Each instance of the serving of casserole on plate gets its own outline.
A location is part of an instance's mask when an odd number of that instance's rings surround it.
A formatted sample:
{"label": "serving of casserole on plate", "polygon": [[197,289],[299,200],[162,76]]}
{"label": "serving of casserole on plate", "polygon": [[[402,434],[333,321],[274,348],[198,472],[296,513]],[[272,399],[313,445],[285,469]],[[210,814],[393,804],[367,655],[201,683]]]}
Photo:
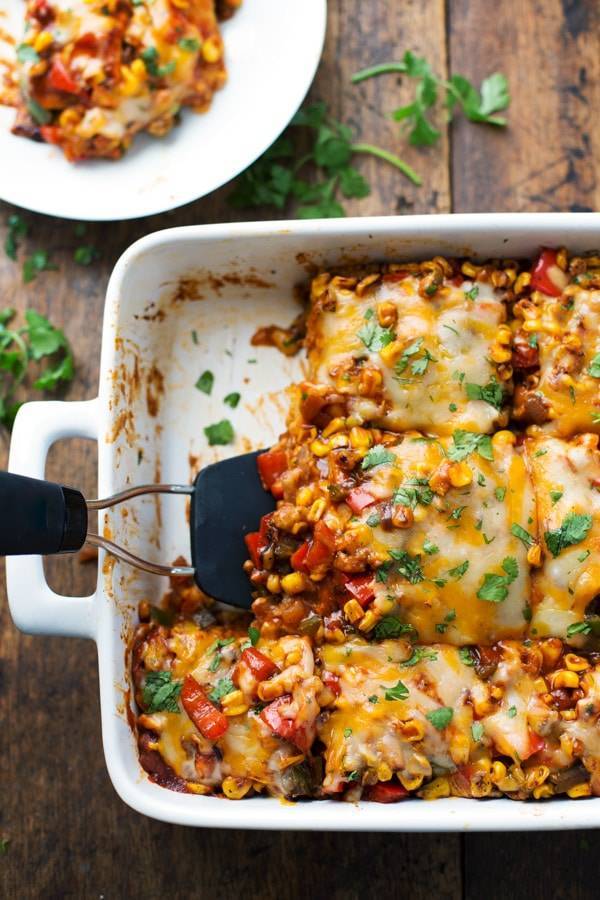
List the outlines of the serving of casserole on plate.
{"label": "serving of casserole on plate", "polygon": [[246,168],[272,144],[298,109],[314,76],[323,45],[326,23],[326,0],[279,0],[253,0],[249,4],[236,0],[135,0],[28,0],[10,0],[0,11],[0,102],[11,105],[0,106],[0,198],[28,209],[65,218],[104,220],[128,219],[171,209],[214,190]]}
{"label": "serving of casserole on plate", "polygon": [[[30,404],[18,416],[11,451],[11,470],[40,477],[48,444],[58,437],[81,432],[99,439],[99,495],[147,480],[184,481],[192,470],[223,455],[273,445],[259,468],[279,507],[247,541],[254,618],[241,622],[214,607],[190,584],[174,582],[167,607],[160,605],[166,585],[103,559],[95,598],[61,598],[49,592],[38,557],[7,560],[9,598],[16,623],[27,630],[94,636],[99,647],[104,744],[109,772],[120,795],[137,810],[172,822],[244,827],[429,830],[578,827],[600,821],[597,794],[598,725],[595,587],[598,525],[596,259],[597,215],[501,215],[376,219],[179,229],[145,238],[126,253],[113,274],[106,306],[100,398],[87,404]],[[181,502],[147,500],[105,517],[104,532],[151,557],[190,556]],[[297,312],[290,288],[308,277],[313,274],[308,331],[308,366],[269,347],[248,347],[257,326],[290,321]],[[238,390],[242,401],[231,414],[236,443],[226,448],[208,448],[201,429],[222,416],[222,397]],[[144,775],[127,719],[124,692],[142,706],[137,725]],[[216,373],[210,398],[193,389],[203,369]],[[318,803],[282,805],[269,796],[330,798]],[[543,253],[538,248],[564,246],[569,254]],[[285,387],[296,383],[286,410]],[[209,793],[245,799],[233,804]],[[132,659],[123,652],[133,638]]]}

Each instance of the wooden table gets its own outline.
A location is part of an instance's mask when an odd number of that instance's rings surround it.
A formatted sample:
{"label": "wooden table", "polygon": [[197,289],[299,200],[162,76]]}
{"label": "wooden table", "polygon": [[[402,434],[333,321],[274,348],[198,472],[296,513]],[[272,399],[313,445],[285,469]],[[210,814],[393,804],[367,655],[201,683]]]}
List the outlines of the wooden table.
{"label": "wooden table", "polygon": [[[598,896],[597,833],[502,835],[436,835],[288,834],[192,830],[151,821],[129,810],[117,797],[106,775],[100,737],[96,655],[92,644],[81,640],[31,638],[16,632],[4,602],[1,606],[0,681],[1,687],[0,836],[10,842],[0,860],[0,895],[19,898],[161,898],[260,898],[406,896],[413,898],[590,898]],[[416,188],[390,167],[366,158],[360,164],[373,189],[369,197],[346,204],[355,215],[458,211],[592,210],[600,207],[597,160],[600,156],[600,14],[593,0],[349,0],[330,0],[328,38],[311,97],[327,100],[335,117],[351,124],[361,137],[402,153],[424,176],[424,186]],[[64,327],[76,350],[78,378],[65,394],[68,399],[90,398],[96,394],[103,299],[108,275],[121,252],[136,238],[161,227],[233,219],[225,188],[179,211],[135,222],[89,226],[85,241],[102,248],[102,258],[87,269],[74,264],[71,254],[79,242],[72,223],[26,214],[31,233],[25,249],[48,248],[59,268],[22,286],[19,267],[0,253],[1,304],[39,310]],[[508,131],[457,121],[434,149],[409,149],[398,139],[398,127],[386,116],[412,88],[390,75],[353,88],[350,73],[375,62],[398,58],[408,48],[426,56],[440,74],[459,71],[475,81],[498,69],[508,76],[512,98]],[[53,449],[47,474],[94,493],[95,455],[83,441]],[[70,558],[49,563],[50,583],[63,593],[91,592],[96,572]],[[6,460],[7,436],[2,434],[2,463]],[[13,209],[0,205],[3,222]]]}

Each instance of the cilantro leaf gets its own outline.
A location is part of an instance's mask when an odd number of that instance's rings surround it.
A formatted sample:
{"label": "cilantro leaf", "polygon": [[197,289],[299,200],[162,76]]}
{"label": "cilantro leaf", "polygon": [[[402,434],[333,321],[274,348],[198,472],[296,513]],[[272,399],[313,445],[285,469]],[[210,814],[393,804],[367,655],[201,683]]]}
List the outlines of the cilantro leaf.
{"label": "cilantro leaf", "polygon": [[493,451],[491,439],[489,435],[470,432],[459,429],[452,434],[453,445],[447,452],[447,457],[453,461],[462,461],[471,453],[476,452],[485,459],[493,460]]}
{"label": "cilantro leaf", "polygon": [[368,349],[373,352],[378,352],[394,340],[395,335],[391,329],[381,327],[377,321],[372,310],[368,310],[365,316],[366,324],[358,331],[357,336]]}
{"label": "cilantro leaf", "polygon": [[384,445],[375,445],[370,449],[362,460],[361,467],[364,471],[378,466],[393,463],[395,462],[395,456],[386,449]]}
{"label": "cilantro leaf", "polygon": [[143,702],[148,712],[152,713],[164,711],[173,712],[179,712],[178,699],[181,691],[182,683],[173,681],[170,671],[157,671],[147,673],[142,691]]}
{"label": "cilantro leaf", "polygon": [[484,386],[472,383],[466,383],[465,387],[467,396],[469,400],[481,400],[489,404],[498,410],[502,408],[504,397],[504,388],[493,378]]}
{"label": "cilantro leaf", "polygon": [[506,495],[506,487],[497,487],[494,491],[495,496],[498,501],[501,502],[503,501]]}
{"label": "cilantro leaf", "polygon": [[396,616],[385,616],[378,622],[371,633],[376,640],[381,640],[397,638],[404,634],[414,634],[415,630],[413,625],[402,623]]}
{"label": "cilantro leaf", "polygon": [[425,576],[421,567],[421,558],[420,553],[413,557],[407,552],[403,550],[396,550],[392,549],[388,552],[394,561],[393,566],[395,570],[411,584],[417,584],[424,580]]}
{"label": "cilantro leaf", "polygon": [[506,126],[506,119],[493,114],[508,107],[510,99],[506,77],[500,73],[494,73],[482,81],[480,93],[463,75],[453,75],[448,84],[447,103],[450,113],[457,103],[461,108],[464,114],[470,121],[487,123],[499,126]]}
{"label": "cilantro leaf", "polygon": [[218,681],[215,687],[209,694],[209,698],[213,703],[217,703],[225,696],[233,691],[234,687],[233,683],[229,677],[225,677],[218,680]]}
{"label": "cilantro leaf", "polygon": [[8,230],[5,242],[5,252],[12,260],[16,260],[17,251],[20,238],[26,237],[28,232],[28,227],[24,220],[17,214],[11,214],[8,219]]}
{"label": "cilantro leaf", "polygon": [[595,378],[600,378],[600,352],[593,357],[593,358],[588,369],[588,374]]}
{"label": "cilantro leaf", "polygon": [[534,538],[521,526],[517,523],[513,523],[511,526],[511,531],[512,535],[519,539],[523,543],[526,548],[530,548],[535,542]]}
{"label": "cilantro leaf", "polygon": [[427,713],[426,717],[428,720],[437,730],[442,731],[449,725],[453,717],[453,709],[450,707],[441,707]]}
{"label": "cilantro leaf", "polygon": [[252,646],[256,646],[260,637],[260,630],[253,626],[248,627],[248,637]]}
{"label": "cilantro leaf", "polygon": [[386,689],[384,688],[385,693],[384,694],[386,700],[391,701],[398,701],[405,700],[409,695],[409,690],[401,680],[399,680],[396,685],[391,688]]}
{"label": "cilantro leaf", "polygon": [[212,372],[206,369],[200,376],[196,382],[195,387],[202,392],[208,395],[210,395],[212,391],[214,383],[214,376]]}
{"label": "cilantro leaf", "polygon": [[474,667],[475,663],[471,650],[467,647],[461,647],[458,651],[459,658],[463,664],[469,667]]}
{"label": "cilantro leaf", "polygon": [[42,271],[57,268],[50,261],[48,252],[45,250],[38,250],[24,260],[22,270],[22,279],[24,284],[30,283]]}
{"label": "cilantro leaf", "polygon": [[506,574],[500,575],[493,573],[485,573],[483,582],[478,591],[476,596],[480,599],[485,601],[497,603],[502,602],[507,598],[510,584],[518,577],[518,565],[514,557],[506,557],[502,563],[502,568]]}
{"label": "cilantro leaf", "polygon": [[578,634],[582,634],[587,635],[591,633],[592,629],[590,624],[584,621],[579,621],[581,622],[576,622],[569,625],[566,632],[567,637],[571,637]]}
{"label": "cilantro leaf", "polygon": [[480,742],[484,734],[484,725],[480,722],[474,722],[471,727],[471,731],[472,737],[474,742]]}
{"label": "cilantro leaf", "polygon": [[423,660],[434,661],[438,659],[437,653],[425,647],[415,647],[412,651],[411,655],[408,659],[401,663],[401,667],[411,667],[418,664]]}
{"label": "cilantro leaf", "polygon": [[469,560],[465,560],[464,562],[453,568],[448,571],[448,575],[458,581],[467,571],[469,567]]}
{"label": "cilantro leaf", "polygon": [[241,398],[240,393],[236,392],[232,392],[224,397],[223,402],[229,406],[233,409],[237,407]]}
{"label": "cilantro leaf", "polygon": [[101,255],[95,246],[91,245],[83,245],[76,248],[73,255],[73,258],[76,263],[83,266],[88,266]]}
{"label": "cilantro leaf", "polygon": [[592,516],[588,514],[583,514],[569,513],[564,519],[562,524],[558,529],[550,531],[546,531],[544,535],[545,541],[549,551],[556,557],[561,553],[563,549],[581,542],[585,539],[592,526]]}
{"label": "cilantro leaf", "polygon": [[224,419],[216,423],[208,426],[203,429],[210,446],[221,445],[226,445],[232,443],[234,439],[234,430],[229,420]]}
{"label": "cilantro leaf", "polygon": [[428,555],[433,555],[439,552],[439,547],[432,542],[428,539],[426,539],[423,544],[423,551]]}

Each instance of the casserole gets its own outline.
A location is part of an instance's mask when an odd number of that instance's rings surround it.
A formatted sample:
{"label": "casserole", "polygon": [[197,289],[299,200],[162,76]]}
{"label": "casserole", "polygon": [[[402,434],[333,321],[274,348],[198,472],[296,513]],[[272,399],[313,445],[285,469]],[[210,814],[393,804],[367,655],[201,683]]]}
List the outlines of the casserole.
{"label": "casserole", "polygon": [[[386,218],[318,222],[223,225],[180,229],[149,236],[130,248],[117,265],[108,289],[103,338],[99,399],[88,402],[27,404],[17,417],[11,449],[10,469],[41,478],[48,445],[62,436],[81,435],[99,440],[99,495],[105,495],[135,483],[159,479],[180,481],[190,474],[185,470],[218,458],[201,438],[203,426],[220,418],[220,398],[232,390],[240,390],[243,402],[231,417],[238,436],[229,453],[272,444],[284,421],[283,387],[299,378],[301,364],[268,348],[247,348],[254,329],[271,321],[285,324],[297,311],[289,288],[306,277],[306,268],[346,262],[427,257],[434,255],[533,256],[540,245],[566,245],[574,252],[592,251],[598,245],[599,216],[593,215],[495,215]],[[94,598],[60,598],[46,587],[40,558],[28,557],[7,560],[8,597],[16,624],[27,631],[94,636],[99,648],[103,735],[109,773],[122,798],[140,812],[179,824],[249,827],[379,830],[449,830],[590,827],[600,818],[599,801],[512,804],[503,799],[480,803],[459,799],[443,799],[434,804],[407,801],[396,806],[324,803],[289,806],[258,797],[237,807],[217,798],[179,795],[150,783],[141,772],[124,708],[129,666],[123,651],[140,599],[160,597],[165,585],[101,557],[98,587]],[[190,552],[181,502],[170,498],[157,508],[153,499],[106,516],[103,529],[120,543],[142,549],[145,556],[167,559]],[[217,372],[215,390],[209,399],[192,389],[203,368]]]}

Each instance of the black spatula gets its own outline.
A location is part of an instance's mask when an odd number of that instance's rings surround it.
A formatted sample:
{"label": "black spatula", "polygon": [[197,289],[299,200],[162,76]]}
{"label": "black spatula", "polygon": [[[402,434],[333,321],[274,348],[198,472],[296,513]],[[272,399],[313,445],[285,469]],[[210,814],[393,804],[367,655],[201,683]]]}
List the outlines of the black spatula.
{"label": "black spatula", "polygon": [[[247,609],[251,605],[250,584],[241,566],[248,555],[244,541],[245,534],[257,530],[261,517],[274,509],[276,503],[260,482],[256,461],[260,450],[210,465],[200,471],[192,485],[145,485],[129,489],[105,499],[86,501],[80,491],[50,482],[25,477],[0,471],[0,556],[37,554],[46,555],[77,551],[86,543],[103,548],[120,559],[146,571],[161,575],[191,575],[200,588],[214,598],[228,604]],[[130,499],[151,493],[191,495],[190,533],[191,567],[172,566],[146,561],[99,535],[88,532],[88,515],[90,511],[108,508]]]}

